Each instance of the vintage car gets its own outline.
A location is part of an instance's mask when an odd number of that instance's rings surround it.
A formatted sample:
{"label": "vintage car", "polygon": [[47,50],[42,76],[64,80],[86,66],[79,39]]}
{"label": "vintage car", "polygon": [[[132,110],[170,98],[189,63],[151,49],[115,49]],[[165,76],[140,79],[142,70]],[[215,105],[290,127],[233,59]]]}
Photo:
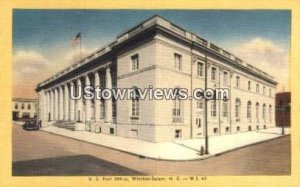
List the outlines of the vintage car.
{"label": "vintage car", "polygon": [[31,120],[33,121],[26,121],[23,125],[23,129],[26,130],[39,130],[39,126],[37,122],[38,121],[33,120],[35,121]]}

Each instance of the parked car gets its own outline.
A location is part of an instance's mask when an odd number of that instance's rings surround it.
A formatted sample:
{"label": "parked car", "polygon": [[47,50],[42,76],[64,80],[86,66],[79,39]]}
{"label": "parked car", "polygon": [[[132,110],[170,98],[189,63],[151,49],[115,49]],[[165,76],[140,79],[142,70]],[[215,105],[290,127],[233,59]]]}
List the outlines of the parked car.
{"label": "parked car", "polygon": [[23,125],[23,129],[26,130],[39,130],[39,124],[38,126],[37,121],[26,121]]}

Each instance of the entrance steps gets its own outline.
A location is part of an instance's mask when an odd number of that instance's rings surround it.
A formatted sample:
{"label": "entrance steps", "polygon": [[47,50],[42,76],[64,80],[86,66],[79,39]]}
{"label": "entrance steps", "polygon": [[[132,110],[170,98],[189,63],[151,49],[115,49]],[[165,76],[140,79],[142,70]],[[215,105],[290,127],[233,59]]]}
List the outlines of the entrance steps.
{"label": "entrance steps", "polygon": [[76,122],[70,121],[57,121],[54,125],[57,127],[66,129],[74,131],[75,130],[75,126]]}

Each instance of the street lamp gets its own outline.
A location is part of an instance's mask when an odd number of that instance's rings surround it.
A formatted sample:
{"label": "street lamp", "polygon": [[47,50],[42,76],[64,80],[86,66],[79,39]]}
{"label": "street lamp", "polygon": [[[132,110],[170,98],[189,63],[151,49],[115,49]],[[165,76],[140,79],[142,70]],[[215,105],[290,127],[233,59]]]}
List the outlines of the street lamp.
{"label": "street lamp", "polygon": [[[207,111],[207,100],[208,99],[204,98],[205,102],[205,111],[204,109],[205,117],[205,135],[204,133],[205,139],[205,154],[208,155],[209,153],[209,149],[208,134],[208,125],[207,118],[208,120],[207,114],[208,116]],[[207,69],[208,67],[207,54],[205,54],[205,90],[207,90],[208,78],[208,71]]]}

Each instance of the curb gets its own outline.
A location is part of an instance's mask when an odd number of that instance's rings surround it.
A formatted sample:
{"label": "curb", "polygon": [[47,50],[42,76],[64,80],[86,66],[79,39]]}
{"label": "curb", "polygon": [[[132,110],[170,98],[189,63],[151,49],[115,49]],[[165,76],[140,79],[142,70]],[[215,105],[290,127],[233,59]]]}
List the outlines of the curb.
{"label": "curb", "polygon": [[199,160],[203,160],[222,155],[236,150],[241,149],[259,144],[268,142],[274,140],[286,137],[286,136],[290,136],[290,134],[287,134],[276,137],[269,139],[256,142],[238,147],[233,148],[222,152],[213,154],[198,158],[190,159],[183,159],[179,160],[163,158],[159,158],[148,156],[143,155],[115,148],[104,145],[99,144],[83,140],[78,139],[71,137],[66,136],[52,132],[46,131],[42,129],[40,129],[40,131],[54,135],[58,136],[75,140],[81,142],[83,142],[94,145],[99,146],[110,149],[125,153],[135,156],[136,156],[141,159],[148,159],[160,161],[179,162],[195,161]]}

